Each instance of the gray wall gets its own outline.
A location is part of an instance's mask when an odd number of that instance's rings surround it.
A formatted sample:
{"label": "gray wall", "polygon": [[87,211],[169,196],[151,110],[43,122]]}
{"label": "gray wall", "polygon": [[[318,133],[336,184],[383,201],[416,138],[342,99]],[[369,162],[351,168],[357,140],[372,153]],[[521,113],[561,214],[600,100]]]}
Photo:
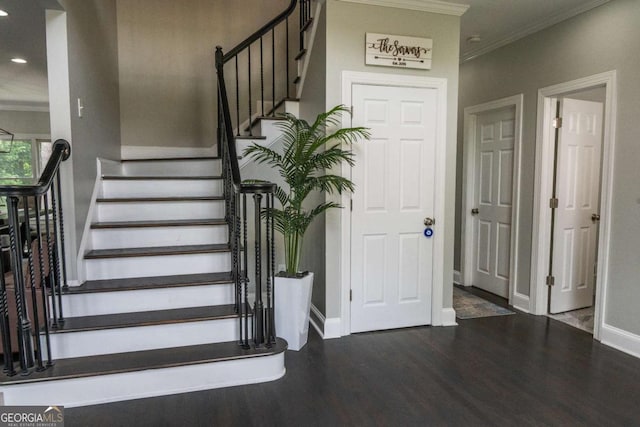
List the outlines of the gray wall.
{"label": "gray wall", "polygon": [[[463,108],[520,93],[524,93],[523,150],[522,154],[521,223],[519,249],[521,283],[529,284],[531,244],[536,125],[537,91],[541,88],[610,70],[618,70],[617,134],[613,180],[613,200],[609,280],[605,323],[640,335],[640,318],[637,314],[637,308],[640,303],[640,186],[640,170],[638,163],[640,152],[637,136],[640,131],[640,82],[637,77],[640,65],[640,4],[637,0],[616,0],[462,65],[460,72],[460,118]],[[462,155],[458,162],[458,187],[455,210],[460,213],[461,197]],[[460,265],[460,232],[456,236],[456,267]],[[460,120],[458,148],[462,150],[462,120]],[[461,229],[459,216],[456,230]]]}
{"label": "gray wall", "polygon": [[[302,94],[300,100],[300,117],[310,122],[314,121],[316,116],[325,111],[326,105],[326,7],[323,6],[320,17],[313,18],[318,20],[318,27],[312,50],[311,57]],[[325,302],[326,285],[325,279],[325,215],[323,215],[311,225],[306,233],[301,262],[302,270],[314,271],[314,277],[312,302],[322,313],[326,313]],[[324,195],[316,193],[309,196],[308,203],[316,205],[324,201]]]}
{"label": "gray wall", "polygon": [[[122,146],[210,147],[215,143],[216,99],[214,57],[214,46],[221,45],[225,51],[236,45],[289,5],[289,0],[254,0],[249,3],[235,0],[206,1],[202,0],[117,0],[121,99]],[[297,19],[292,19],[291,34],[295,33]],[[259,56],[259,50],[253,50],[253,61]]]}
{"label": "gray wall", "polygon": [[[116,11],[115,0],[65,0],[64,6],[67,13],[70,95],[72,110],[71,114],[72,154],[75,200],[76,224],[76,240],[79,245],[82,236],[96,176],[96,157],[120,160],[120,124]],[[85,107],[83,117],[79,118],[75,109],[77,98],[81,98]]]}
{"label": "gray wall", "polygon": [[15,134],[35,134],[46,135],[50,134],[50,127],[49,112],[23,111],[18,111],[0,110],[0,127]]}
{"label": "gray wall", "polygon": [[[393,8],[341,2],[334,0],[327,0],[327,61],[326,106],[330,108],[342,102],[342,91],[341,74],[343,70],[383,73],[419,75],[444,78],[448,79],[447,116],[447,127],[445,208],[446,216],[451,219],[454,214],[456,137],[458,88],[460,17]],[[433,68],[429,71],[397,69],[384,67],[364,66],[364,41],[366,32],[371,32],[432,38],[434,47],[433,58]],[[340,212],[327,213],[328,231],[327,241],[326,260],[327,268],[326,317],[340,317],[341,305],[340,284],[341,280],[340,257]],[[438,230],[445,242],[444,267],[444,290],[443,301],[444,307],[451,307],[452,300],[454,221],[448,221],[445,227]]]}

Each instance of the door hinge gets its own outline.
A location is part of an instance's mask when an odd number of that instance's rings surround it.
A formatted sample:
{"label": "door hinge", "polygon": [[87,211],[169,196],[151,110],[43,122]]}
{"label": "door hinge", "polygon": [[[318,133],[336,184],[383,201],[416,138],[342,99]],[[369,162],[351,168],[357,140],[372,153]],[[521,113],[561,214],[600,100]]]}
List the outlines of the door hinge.
{"label": "door hinge", "polygon": [[353,211],[353,199],[350,199],[350,210]]}
{"label": "door hinge", "polygon": [[559,206],[559,200],[556,198],[552,198],[549,200],[550,208],[553,209],[557,209]]}
{"label": "door hinge", "polygon": [[354,108],[353,105],[351,105],[349,111],[350,111],[350,115],[353,117]]}
{"label": "door hinge", "polygon": [[563,121],[562,117],[556,117],[555,119],[554,117],[552,124],[555,129],[557,129],[562,128],[563,122]]}
{"label": "door hinge", "polygon": [[554,286],[555,284],[555,277],[553,276],[547,276],[546,279],[546,285],[549,286]]}
{"label": "door hinge", "polygon": [[352,300],[352,290],[350,290],[350,298],[349,296],[351,302]]}

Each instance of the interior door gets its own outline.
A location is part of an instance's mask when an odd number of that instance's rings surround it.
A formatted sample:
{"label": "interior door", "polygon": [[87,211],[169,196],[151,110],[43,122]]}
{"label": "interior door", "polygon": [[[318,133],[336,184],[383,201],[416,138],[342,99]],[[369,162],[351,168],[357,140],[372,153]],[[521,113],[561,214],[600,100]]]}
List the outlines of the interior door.
{"label": "interior door", "polygon": [[557,158],[557,182],[556,187],[558,203],[554,227],[552,269],[555,282],[551,289],[550,313],[554,314],[591,306],[594,302],[595,270],[597,250],[596,246],[598,226],[603,105],[599,103],[565,98],[561,105],[561,114],[563,121],[559,134]]}
{"label": "interior door", "polygon": [[351,331],[356,332],[430,324],[431,320],[431,304],[433,239],[439,238],[436,223],[433,237],[429,238],[423,234],[425,217],[433,217],[434,210],[435,168],[436,149],[445,149],[436,145],[437,93],[436,89],[367,85],[353,85],[352,96],[354,109],[352,125],[369,127],[372,133],[371,140],[353,145],[356,163],[352,170],[352,179],[357,187],[353,196],[351,250]]}
{"label": "interior door", "polygon": [[495,111],[491,111],[478,115],[476,130],[475,187],[474,191],[475,199],[474,208],[471,213],[474,217],[474,244],[472,285],[505,298],[509,297],[512,207],[512,192],[515,130],[515,107]]}

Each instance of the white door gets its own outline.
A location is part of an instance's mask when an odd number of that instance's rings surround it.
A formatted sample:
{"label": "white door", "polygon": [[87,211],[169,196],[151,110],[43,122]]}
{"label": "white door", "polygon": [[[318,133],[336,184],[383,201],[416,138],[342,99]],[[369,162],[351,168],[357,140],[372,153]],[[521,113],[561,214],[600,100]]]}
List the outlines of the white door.
{"label": "white door", "polygon": [[439,238],[437,223],[433,226],[434,236],[428,239],[424,234],[424,219],[434,215],[435,166],[436,150],[446,147],[436,147],[437,90],[425,88],[365,85],[356,84],[351,88],[354,110],[353,125],[369,127],[373,135],[370,141],[354,144],[355,165],[352,169],[352,179],[357,187],[353,196],[351,248],[351,280],[352,292],[351,315],[351,331],[356,332],[430,324],[431,320],[431,303],[433,240]]}
{"label": "white door", "polygon": [[551,288],[551,297],[550,312],[554,314],[593,305],[595,278],[596,246],[598,225],[602,127],[603,107],[601,103],[569,99],[563,99],[561,108],[563,121],[558,140],[557,167],[557,189],[558,207],[556,214],[553,241],[553,274],[556,283]]}
{"label": "white door", "polygon": [[509,298],[512,204],[512,193],[515,127],[515,107],[478,114],[476,127],[475,150],[476,154],[475,163],[474,214],[474,243],[472,285],[505,298]]}

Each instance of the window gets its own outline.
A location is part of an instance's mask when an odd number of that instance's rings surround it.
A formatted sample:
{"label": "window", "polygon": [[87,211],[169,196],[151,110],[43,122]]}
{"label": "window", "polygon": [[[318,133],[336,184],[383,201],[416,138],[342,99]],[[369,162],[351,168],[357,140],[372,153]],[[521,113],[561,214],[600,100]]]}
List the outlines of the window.
{"label": "window", "polygon": [[49,139],[45,139],[22,137],[15,137],[9,153],[7,144],[3,142],[3,152],[0,152],[0,183],[5,184],[29,184],[39,177],[51,153],[52,148],[52,144]]}

